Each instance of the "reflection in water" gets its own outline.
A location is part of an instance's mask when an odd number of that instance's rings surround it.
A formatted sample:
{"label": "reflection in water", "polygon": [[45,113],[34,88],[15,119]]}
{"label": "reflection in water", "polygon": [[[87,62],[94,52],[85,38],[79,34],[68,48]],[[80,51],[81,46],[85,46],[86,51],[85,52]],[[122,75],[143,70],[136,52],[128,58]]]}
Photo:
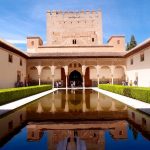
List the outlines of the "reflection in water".
{"label": "reflection in water", "polygon": [[66,94],[65,107],[64,111],[66,112],[69,112],[69,108],[68,97],[68,91],[66,89]]}
{"label": "reflection in water", "polygon": [[86,112],[87,110],[86,106],[85,93],[85,88],[83,91],[83,95],[82,93],[83,97],[82,108],[82,112]]}
{"label": "reflection in water", "polygon": [[99,121],[94,124],[89,122],[84,122],[77,124],[71,124],[67,123],[63,124],[40,123],[32,123],[27,126],[28,132],[28,140],[31,141],[39,141],[41,138],[41,134],[38,134],[46,130],[47,130],[51,140],[47,143],[51,145],[47,146],[51,149],[48,150],[53,150],[49,147],[57,148],[59,150],[65,149],[69,146],[77,147],[82,150],[86,149],[86,147],[96,149],[100,148],[104,150],[105,148],[105,131],[108,130],[113,139],[127,139],[127,122],[125,121]]}
{"label": "reflection in water", "polygon": [[52,96],[52,100],[51,111],[49,112],[55,113],[56,112],[55,101],[55,95],[53,91]]}
{"label": "reflection in water", "polygon": [[[110,141],[115,140],[119,140],[124,141],[124,146],[129,145],[125,142],[128,142],[134,144],[134,148],[136,147],[140,148],[143,144],[150,146],[150,142],[147,141],[150,140],[150,117],[144,114],[132,109],[121,103],[101,94],[91,90],[60,90],[46,96],[15,111],[0,117],[0,145],[2,150],[10,149],[12,143],[16,140],[15,137],[24,137],[24,143],[29,150],[34,142],[37,144],[39,149],[43,149],[42,142],[43,137],[47,143],[47,148],[44,149],[53,150],[62,150],[71,149],[84,150],[89,149],[94,150],[117,149],[112,147],[112,145],[109,149]],[[140,142],[135,144],[134,140],[138,141],[140,136]],[[19,144],[19,149],[21,149],[23,145]],[[129,147],[125,149],[133,149]],[[141,137],[141,133],[144,137],[146,138]],[[22,132],[25,130],[27,132]],[[14,138],[13,136],[17,134]],[[18,149],[17,147],[13,149]],[[23,131],[20,131],[21,128]],[[107,135],[109,132],[109,136]],[[114,146],[118,144],[116,143]]]}
{"label": "reflection in water", "polygon": [[43,111],[43,109],[41,105],[41,101],[40,103],[39,101],[37,111],[35,112],[40,113],[44,112]]}

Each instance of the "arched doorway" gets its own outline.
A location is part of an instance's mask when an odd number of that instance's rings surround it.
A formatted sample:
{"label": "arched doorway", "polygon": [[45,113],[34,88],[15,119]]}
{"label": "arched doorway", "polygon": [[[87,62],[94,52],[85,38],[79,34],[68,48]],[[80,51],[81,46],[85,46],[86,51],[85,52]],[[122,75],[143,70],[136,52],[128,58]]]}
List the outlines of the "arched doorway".
{"label": "arched doorway", "polygon": [[75,86],[82,86],[82,77],[80,73],[81,72],[79,72],[75,70],[71,72],[69,76],[69,86],[71,86],[71,83],[74,82],[75,82]]}

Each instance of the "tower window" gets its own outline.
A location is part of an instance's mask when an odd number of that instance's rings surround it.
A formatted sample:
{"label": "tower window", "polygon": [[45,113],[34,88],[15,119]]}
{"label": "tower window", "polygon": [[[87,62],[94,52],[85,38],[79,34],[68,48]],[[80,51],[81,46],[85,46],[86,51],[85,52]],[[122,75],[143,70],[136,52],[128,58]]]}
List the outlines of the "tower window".
{"label": "tower window", "polygon": [[130,64],[133,65],[133,58],[130,59]]}
{"label": "tower window", "polygon": [[20,59],[20,66],[22,66],[22,59]]}
{"label": "tower window", "polygon": [[13,55],[9,54],[8,56],[8,60],[11,64],[13,61]]}
{"label": "tower window", "polygon": [[96,39],[92,38],[92,42],[96,41],[94,40]]}
{"label": "tower window", "polygon": [[77,43],[75,38],[72,43],[75,44]]}
{"label": "tower window", "polygon": [[34,41],[32,41],[31,43],[32,47],[34,45]]}
{"label": "tower window", "polygon": [[117,40],[117,44],[120,44],[120,40]]}
{"label": "tower window", "polygon": [[140,60],[141,62],[144,61],[144,53],[140,55]]}

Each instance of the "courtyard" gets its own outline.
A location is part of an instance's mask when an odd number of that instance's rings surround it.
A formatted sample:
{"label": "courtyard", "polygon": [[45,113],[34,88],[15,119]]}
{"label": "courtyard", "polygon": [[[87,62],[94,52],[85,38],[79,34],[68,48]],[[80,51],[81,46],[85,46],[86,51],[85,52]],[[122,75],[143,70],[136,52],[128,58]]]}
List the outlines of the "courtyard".
{"label": "courtyard", "polygon": [[20,1],[2,0],[0,3],[0,150],[7,150],[25,149],[48,150],[128,150],[148,150],[150,146],[150,63],[149,14],[149,2],[122,1],[110,0],[112,1],[82,0],[59,0],[33,1]]}

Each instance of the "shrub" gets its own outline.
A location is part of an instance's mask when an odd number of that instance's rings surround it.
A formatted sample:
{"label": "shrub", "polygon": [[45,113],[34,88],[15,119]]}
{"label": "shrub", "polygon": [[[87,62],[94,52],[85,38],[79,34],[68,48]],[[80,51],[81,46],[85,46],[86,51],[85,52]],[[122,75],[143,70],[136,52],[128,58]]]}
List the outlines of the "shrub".
{"label": "shrub", "polygon": [[126,86],[116,85],[104,84],[100,84],[99,87],[101,89],[116,93],[122,95],[132,98],[140,100],[145,102],[150,103],[150,88],[142,87],[132,87]]}
{"label": "shrub", "polygon": [[18,88],[2,89],[0,91],[0,105],[1,105],[15,101],[20,99],[23,98],[39,93],[45,91],[49,90],[53,87],[50,85],[43,85],[39,86],[35,86],[23,87]]}

